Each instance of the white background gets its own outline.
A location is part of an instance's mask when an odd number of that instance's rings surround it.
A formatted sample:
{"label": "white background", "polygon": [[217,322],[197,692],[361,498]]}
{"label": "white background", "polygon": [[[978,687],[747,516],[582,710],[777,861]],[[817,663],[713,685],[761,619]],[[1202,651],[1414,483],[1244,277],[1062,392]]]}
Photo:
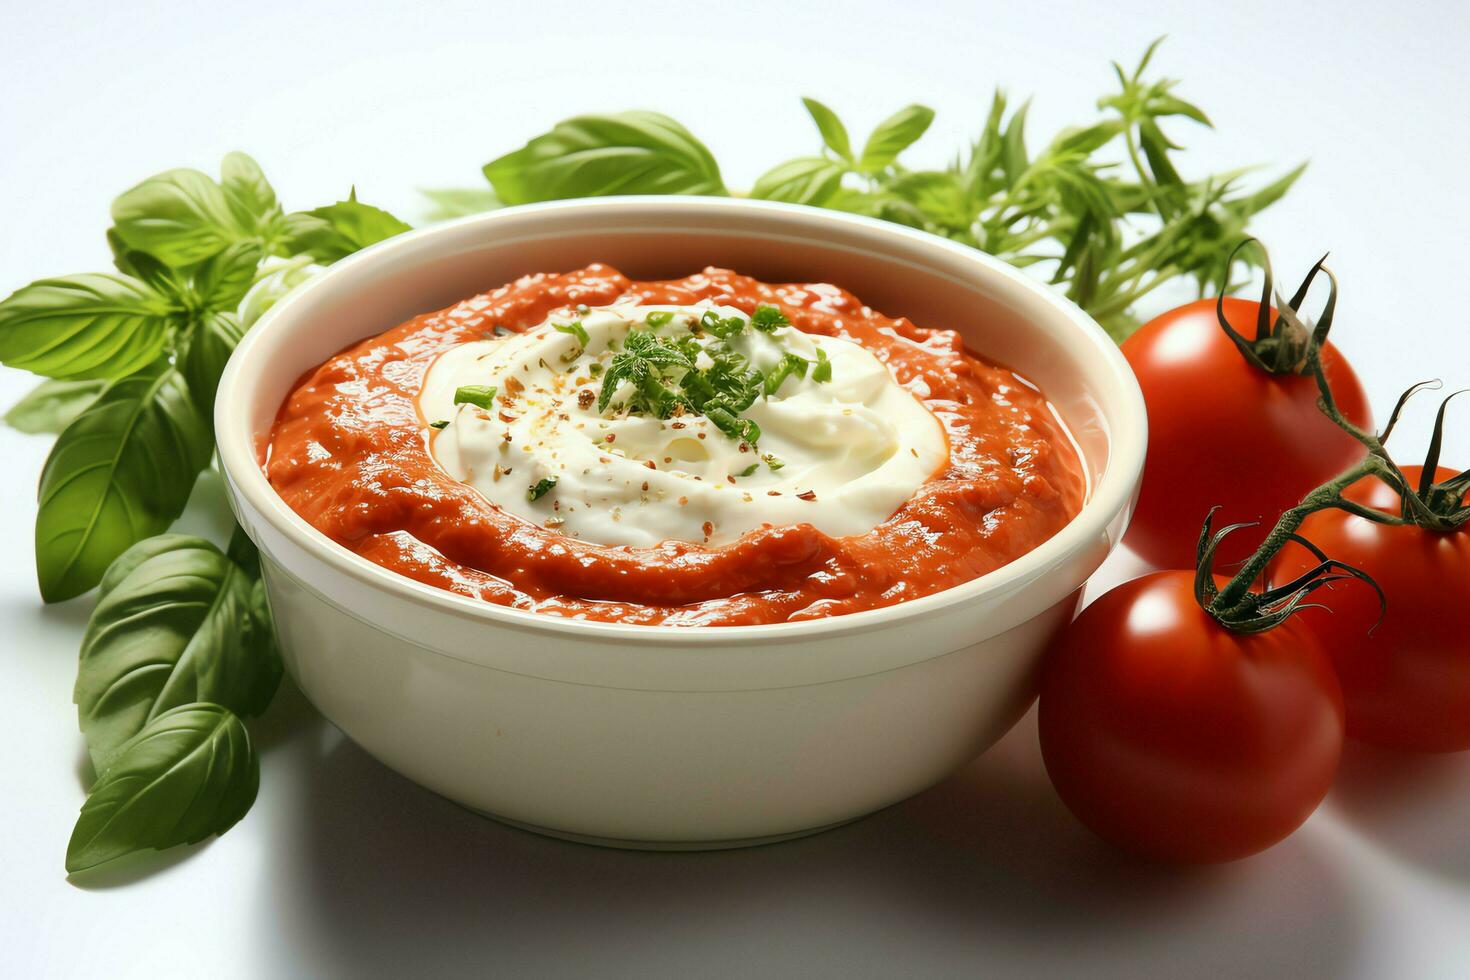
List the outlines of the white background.
{"label": "white background", "polygon": [[[418,975],[438,974],[664,976],[1031,974],[1037,976],[1465,976],[1470,965],[1470,758],[1406,759],[1352,748],[1333,796],[1302,832],[1264,855],[1224,868],[1185,872],[1139,867],[1097,845],[1059,806],[1040,767],[1032,718],[969,770],[914,801],[817,838],[744,852],[679,855],[620,853],[545,840],[474,817],[381,768],[285,689],[258,731],[265,750],[262,793],[251,815],[224,838],[76,885],[62,875],[64,846],[83,794],[82,749],[70,700],[76,645],[92,600],[42,607],[31,567],[34,488],[48,441],[0,431],[0,802],[0,945],[9,975],[175,976]],[[1085,121],[1110,81],[1109,58],[1132,61],[1155,34],[1171,34],[1156,63],[1213,116],[1217,133],[1174,127],[1190,148],[1184,170],[1312,159],[1305,182],[1259,226],[1285,273],[1331,247],[1344,288],[1337,335],[1383,411],[1403,385],[1428,376],[1470,386],[1470,319],[1464,315],[1469,17],[1462,3],[1011,3],[639,3],[337,3],[20,3],[8,0],[0,40],[0,288],[106,265],[107,204],[135,180],[175,165],[213,169],[225,151],[244,148],[260,159],[290,208],[330,202],[355,182],[364,198],[414,218],[424,209],[415,188],[475,184],[479,165],[565,116],[584,111],[658,107],[684,121],[715,150],[731,186],[747,186],[765,166],[818,147],[797,96],[821,97],[846,117],[855,135],[909,100],[939,111],[914,161],[941,164],[979,130],[993,84],[1033,96],[1033,144],[1062,123]],[[1411,459],[1424,444],[1428,401],[1404,428],[1400,450]],[[1448,459],[1470,464],[1470,418],[1461,412]],[[0,372],[0,402],[13,402],[33,379]],[[218,506],[195,507],[191,527],[219,526]],[[1115,559],[1108,580],[1134,571]]]}

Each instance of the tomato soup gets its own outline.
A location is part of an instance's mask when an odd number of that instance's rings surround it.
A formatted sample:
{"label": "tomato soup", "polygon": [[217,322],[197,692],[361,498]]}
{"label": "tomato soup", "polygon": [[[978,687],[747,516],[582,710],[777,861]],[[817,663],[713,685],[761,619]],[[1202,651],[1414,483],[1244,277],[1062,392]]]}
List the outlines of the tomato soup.
{"label": "tomato soup", "polygon": [[481,600],[549,615],[639,624],[720,626],[809,620],[900,603],[975,579],[1036,548],[1076,516],[1086,492],[1081,460],[1043,393],[1022,377],[966,351],[958,334],[880,315],[847,291],[826,284],[769,284],[716,268],[677,281],[633,282],[606,265],[563,274],[537,274],[412,320],[337,354],[304,377],[282,406],[262,453],[266,476],[287,504],[326,536],[366,559],[421,582]]}

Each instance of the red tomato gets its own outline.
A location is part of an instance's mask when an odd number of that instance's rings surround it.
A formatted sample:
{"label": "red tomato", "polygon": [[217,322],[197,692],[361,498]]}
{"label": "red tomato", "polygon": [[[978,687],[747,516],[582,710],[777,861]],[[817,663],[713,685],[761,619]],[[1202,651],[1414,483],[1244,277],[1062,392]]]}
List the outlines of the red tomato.
{"label": "red tomato", "polygon": [[[1391,748],[1429,752],[1470,750],[1470,528],[1444,533],[1413,526],[1386,527],[1340,511],[1323,511],[1309,517],[1300,532],[1333,558],[1363,569],[1383,588],[1387,602],[1379,625],[1380,600],[1368,585],[1352,581],[1316,593],[1313,600],[1333,609],[1304,611],[1335,665],[1347,708],[1347,732],[1356,738]],[[1366,480],[1344,493],[1349,499],[1398,514],[1398,495],[1378,480]],[[1305,550],[1290,544],[1273,567],[1273,579],[1286,582],[1317,563]],[[1415,486],[1423,469],[1404,467],[1405,474]],[[1436,473],[1439,481],[1456,475],[1443,467]]]}
{"label": "red tomato", "polygon": [[1106,840],[1147,857],[1174,862],[1207,863],[1243,858],[1276,843],[1301,825],[1324,798],[1336,773],[1343,740],[1343,701],[1329,662],[1312,631],[1297,618],[1261,634],[1231,633],[1197,605],[1193,589],[1193,572],[1158,572],[1116,587],[1089,606],[1055,643],[1044,666],[1039,709],[1040,740],[1046,768],[1062,800],[1081,821]]}
{"label": "red tomato", "polygon": [[[1142,327],[1121,348],[1138,378],[1146,403],[1150,432],[1140,500],[1125,541],[1144,560],[1163,568],[1192,568],[1200,527],[1211,508],[1223,504],[1216,526],[1257,520],[1267,527],[1311,490],[1361,460],[1365,450],[1318,410],[1318,386],[1311,376],[1267,373],[1249,363],[1219,325],[1214,300],[1201,300],[1165,313]],[[1371,427],[1371,414],[1362,386],[1348,364],[1329,343],[1322,351],[1322,364],[1338,405],[1348,419],[1363,428]],[[1228,322],[1246,338],[1255,338],[1258,302],[1226,297],[1223,305]],[[1219,556],[1221,562],[1244,560],[1261,536],[1241,533],[1224,543]]]}

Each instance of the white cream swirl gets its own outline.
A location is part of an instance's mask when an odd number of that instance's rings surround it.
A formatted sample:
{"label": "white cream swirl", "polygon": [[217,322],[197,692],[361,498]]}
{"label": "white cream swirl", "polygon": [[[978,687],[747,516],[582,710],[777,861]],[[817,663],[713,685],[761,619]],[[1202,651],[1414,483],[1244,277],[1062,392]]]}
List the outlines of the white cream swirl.
{"label": "white cream swirl", "polygon": [[[863,534],[892,515],[947,459],[947,441],[940,422],[868,350],[850,341],[804,333],[788,325],[767,333],[750,328],[724,341],[764,374],[789,352],[816,363],[819,348],[832,365],[830,382],[790,374],[771,396],[762,396],[741,414],[761,427],[757,447],[726,435],[705,416],[691,413],[664,419],[625,410],[631,385],[621,384],[604,412],[598,412],[601,375],[634,329],[647,330],[649,313],[675,314],[653,330],[662,337],[694,337],[703,349],[720,341],[695,326],[706,312],[748,320],[739,310],[703,303],[693,306],[647,306],[625,303],[554,317],[523,333],[466,343],[444,352],[431,367],[418,403],[425,423],[448,422],[430,435],[432,454],[445,471],[509,513],[584,541],[608,545],[651,546],[670,539],[721,546],[756,528],[807,523],[832,536]],[[498,388],[493,405],[455,404],[456,390],[469,384]],[[578,319],[587,338],[558,329]]]}

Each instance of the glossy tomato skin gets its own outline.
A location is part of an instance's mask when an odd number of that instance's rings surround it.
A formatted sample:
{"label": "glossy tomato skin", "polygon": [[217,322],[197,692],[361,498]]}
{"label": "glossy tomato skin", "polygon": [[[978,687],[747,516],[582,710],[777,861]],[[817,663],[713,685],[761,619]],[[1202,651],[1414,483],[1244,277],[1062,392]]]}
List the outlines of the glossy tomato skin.
{"label": "glossy tomato skin", "polygon": [[[1368,585],[1351,581],[1317,593],[1314,599],[1333,611],[1309,610],[1303,614],[1321,640],[1337,671],[1347,707],[1347,732],[1357,739],[1390,748],[1422,752],[1470,750],[1470,527],[1454,532],[1437,532],[1415,527],[1385,527],[1339,511],[1323,511],[1308,518],[1300,532],[1332,557],[1366,571],[1383,589],[1387,601],[1379,624],[1380,600]],[[1347,497],[1394,514],[1400,510],[1397,496],[1383,483],[1369,479],[1348,490]],[[1273,580],[1286,581],[1317,564],[1312,556],[1294,545],[1284,550],[1272,570]],[[1403,469],[1416,486],[1422,470],[1416,466]],[[1437,480],[1449,479],[1455,472],[1440,468]]]}
{"label": "glossy tomato skin", "polygon": [[[1324,416],[1317,407],[1318,392],[1314,378],[1294,374],[1272,375],[1251,365],[1220,328],[1213,300],[1204,300],[1174,309],[1143,326],[1121,346],[1137,377],[1145,397],[1150,432],[1140,499],[1125,541],[1142,559],[1160,568],[1193,568],[1197,538],[1209,509],[1222,505],[1214,526],[1255,521],[1268,525],[1310,491],[1362,459],[1365,450]],[[1348,420],[1371,428],[1371,413],[1361,383],[1347,363],[1329,343],[1321,356],[1335,398]],[[1226,297],[1224,308],[1228,321],[1244,336],[1254,339],[1258,302]],[[1218,561],[1243,561],[1265,533],[1238,533],[1222,545]]]}
{"label": "glossy tomato skin", "polygon": [[1267,848],[1300,827],[1322,800],[1336,775],[1343,739],[1343,704],[1335,676],[1318,640],[1299,619],[1259,634],[1235,634],[1218,625],[1194,600],[1192,572],[1158,572],[1117,587],[1087,607],[1051,648],[1044,666],[1039,705],[1040,740],[1046,768],[1062,800],[1094,833],[1123,848],[1162,861],[1197,864],[1236,860]]}

